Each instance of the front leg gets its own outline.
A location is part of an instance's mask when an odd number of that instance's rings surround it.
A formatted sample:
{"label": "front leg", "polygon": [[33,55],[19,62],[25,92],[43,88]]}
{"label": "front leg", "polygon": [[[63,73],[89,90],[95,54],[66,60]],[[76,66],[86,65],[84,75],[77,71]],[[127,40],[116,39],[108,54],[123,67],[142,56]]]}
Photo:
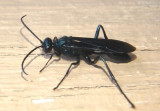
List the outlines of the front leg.
{"label": "front leg", "polygon": [[40,71],[41,72],[45,69],[49,62],[52,58],[54,54],[52,53],[48,61],[47,62]]}

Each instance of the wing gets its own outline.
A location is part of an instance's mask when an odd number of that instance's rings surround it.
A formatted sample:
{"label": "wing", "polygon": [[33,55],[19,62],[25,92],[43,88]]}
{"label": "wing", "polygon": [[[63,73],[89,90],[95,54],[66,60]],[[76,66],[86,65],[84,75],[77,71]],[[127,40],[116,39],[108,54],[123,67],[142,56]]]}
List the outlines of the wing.
{"label": "wing", "polygon": [[74,37],[70,37],[70,38],[72,42],[72,43],[69,47],[80,49],[91,52],[96,53],[127,53],[135,51],[136,48],[130,44],[122,41],[109,39],[105,40],[107,39],[100,39],[88,38]]}

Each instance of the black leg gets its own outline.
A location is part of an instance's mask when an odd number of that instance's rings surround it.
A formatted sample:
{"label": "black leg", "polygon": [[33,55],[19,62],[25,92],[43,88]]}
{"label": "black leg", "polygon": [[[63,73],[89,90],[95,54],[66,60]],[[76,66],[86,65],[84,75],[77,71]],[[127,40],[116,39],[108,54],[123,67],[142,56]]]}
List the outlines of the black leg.
{"label": "black leg", "polygon": [[52,54],[49,59],[45,65],[40,71],[41,72],[45,69],[49,62],[52,58],[54,54]]}
{"label": "black leg", "polygon": [[116,86],[121,93],[129,103],[133,109],[134,108],[136,107],[134,105],[125,94],[118,83],[111,71],[106,62],[102,56],[99,56],[99,57],[104,63],[108,71],[112,81]]}
{"label": "black leg", "polygon": [[95,35],[95,37],[93,38],[98,39],[100,28],[102,29],[103,33],[105,39],[109,39],[108,38],[102,25],[98,25]]}
{"label": "black leg", "polygon": [[77,59],[77,62],[71,63],[71,64],[68,69],[66,73],[62,79],[54,89],[55,91],[57,89],[64,80],[69,74],[70,68],[71,70],[72,65],[78,65],[80,62],[79,56]]}
{"label": "black leg", "polygon": [[118,89],[125,98],[129,103],[133,109],[134,108],[136,107],[134,105],[125,94],[118,83],[111,71],[106,62],[102,56],[97,56],[92,62],[89,56],[85,56],[85,61],[89,64],[94,65],[92,64],[96,64],[99,59],[103,61],[109,73],[111,80],[111,82],[115,84]]}

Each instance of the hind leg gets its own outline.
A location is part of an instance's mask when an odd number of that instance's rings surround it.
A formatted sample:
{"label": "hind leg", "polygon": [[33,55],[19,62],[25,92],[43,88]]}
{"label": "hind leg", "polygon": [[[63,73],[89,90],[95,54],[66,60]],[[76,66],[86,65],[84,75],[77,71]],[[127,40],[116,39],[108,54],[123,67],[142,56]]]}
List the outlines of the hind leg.
{"label": "hind leg", "polygon": [[100,56],[94,57],[96,58],[92,61],[88,55],[85,56],[85,60],[88,64],[92,65],[96,64],[98,60],[104,61],[103,62],[106,68],[107,69],[111,79],[111,81],[114,85],[115,83],[115,85],[118,89],[120,92],[128,102],[131,106],[133,108],[135,108],[134,104],[133,104],[125,94],[121,88],[113,74],[110,69],[106,62],[102,56]]}
{"label": "hind leg", "polygon": [[95,35],[95,37],[93,38],[98,39],[99,35],[99,32],[101,28],[103,32],[103,34],[105,39],[109,39],[108,38],[102,25],[98,25]]}

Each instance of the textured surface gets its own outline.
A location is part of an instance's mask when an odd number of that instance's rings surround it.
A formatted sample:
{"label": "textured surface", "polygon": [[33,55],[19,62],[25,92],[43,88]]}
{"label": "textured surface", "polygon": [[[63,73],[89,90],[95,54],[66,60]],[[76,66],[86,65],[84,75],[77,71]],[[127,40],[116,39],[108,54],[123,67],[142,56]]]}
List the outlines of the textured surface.
{"label": "textured surface", "polygon": [[[68,35],[84,37],[93,37],[98,24],[103,24],[109,38],[116,39],[128,42],[135,46],[137,49],[134,53],[137,57],[136,59],[128,63],[115,63],[109,60],[108,63],[119,83],[126,94],[136,106],[136,111],[160,111],[160,46],[160,0],[136,0],[132,1],[122,0],[118,0],[114,1],[110,0],[80,0],[82,1],[68,0],[64,1],[60,0],[1,0],[0,7],[0,111],[12,111],[10,110],[19,111],[48,111],[55,110],[59,111],[70,110],[92,110],[126,111],[133,110],[116,88],[108,79],[103,70],[87,65],[83,60],[77,68],[73,69],[68,77],[56,91],[52,90],[62,78],[71,62],[74,62],[63,59],[59,61],[53,61],[41,74],[39,71],[47,61],[47,57],[39,56],[35,55],[41,53],[41,50],[37,50],[33,55],[28,58],[28,62],[34,60],[27,66],[26,70],[30,75],[24,77],[29,81],[25,81],[21,76],[21,63],[25,55],[32,49],[40,44],[23,26],[20,21],[21,17],[26,14],[28,15],[25,19],[26,23],[43,41],[45,37],[49,37],[53,38],[55,36],[60,37],[64,35]],[[104,65],[101,61],[96,64],[105,69]]]}

